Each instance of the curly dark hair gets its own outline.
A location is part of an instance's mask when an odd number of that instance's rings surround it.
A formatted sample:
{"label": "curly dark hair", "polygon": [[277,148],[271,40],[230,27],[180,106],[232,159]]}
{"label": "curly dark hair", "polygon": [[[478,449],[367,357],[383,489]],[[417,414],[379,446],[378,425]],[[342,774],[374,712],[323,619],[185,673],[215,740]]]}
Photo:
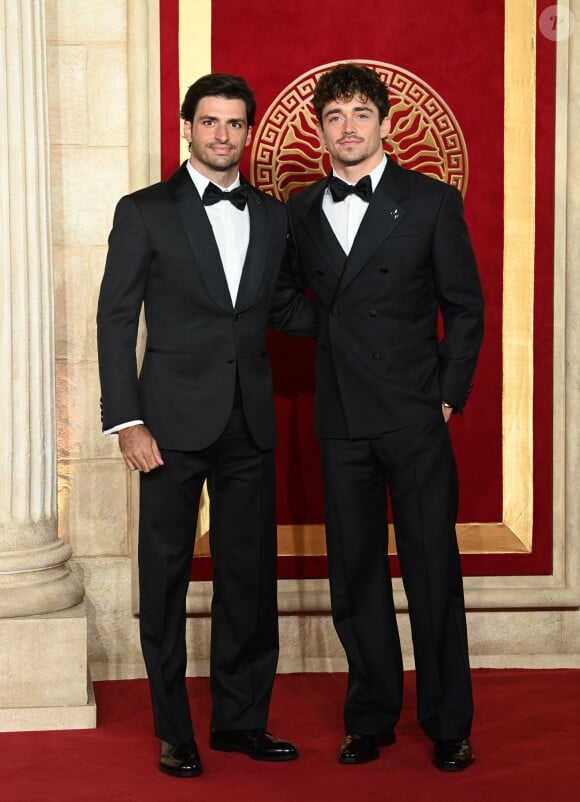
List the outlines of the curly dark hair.
{"label": "curly dark hair", "polygon": [[227,99],[239,99],[244,101],[246,108],[247,123],[250,128],[255,124],[256,103],[254,94],[243,77],[220,73],[212,73],[201,77],[189,87],[182,104],[180,112],[181,119],[192,122],[199,102],[203,97],[214,96],[223,97]]}
{"label": "curly dark hair", "polygon": [[318,122],[322,125],[322,113],[325,106],[332,101],[341,100],[350,101],[356,93],[365,99],[373,102],[378,109],[380,123],[389,113],[389,98],[387,85],[383,83],[378,73],[368,67],[354,63],[341,63],[321,76],[318,81],[313,94],[312,103]]}

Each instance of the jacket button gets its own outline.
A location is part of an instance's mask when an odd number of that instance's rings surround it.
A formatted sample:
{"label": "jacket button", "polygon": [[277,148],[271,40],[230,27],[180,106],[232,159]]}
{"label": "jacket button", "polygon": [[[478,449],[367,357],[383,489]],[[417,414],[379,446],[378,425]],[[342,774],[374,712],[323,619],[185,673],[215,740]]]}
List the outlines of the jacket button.
{"label": "jacket button", "polygon": [[377,311],[373,309],[368,312],[369,317],[373,318],[377,316]]}
{"label": "jacket button", "polygon": [[384,268],[380,268],[380,272],[385,274],[389,272],[389,268],[383,267]]}
{"label": "jacket button", "polygon": [[239,321],[241,316],[239,315],[241,314],[235,314],[234,316],[234,320],[237,321]]}
{"label": "jacket button", "polygon": [[378,360],[382,359],[382,354],[379,352],[374,352],[372,355],[373,359],[378,361]]}
{"label": "jacket button", "polygon": [[229,358],[226,360],[227,364],[232,364],[234,363],[234,359],[233,358]]}
{"label": "jacket button", "polygon": [[322,269],[317,269],[316,272],[317,275],[321,276],[325,275],[325,271],[321,270]]}

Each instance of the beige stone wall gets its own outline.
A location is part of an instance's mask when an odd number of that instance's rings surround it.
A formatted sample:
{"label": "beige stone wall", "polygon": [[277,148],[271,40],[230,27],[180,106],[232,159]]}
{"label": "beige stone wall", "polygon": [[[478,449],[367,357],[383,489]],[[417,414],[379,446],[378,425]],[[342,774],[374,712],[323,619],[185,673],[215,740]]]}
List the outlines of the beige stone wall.
{"label": "beige stone wall", "polygon": [[[89,657],[93,679],[142,676],[144,672],[138,640],[138,622],[133,613],[131,536],[134,500],[130,479],[117,452],[116,440],[100,435],[98,380],[95,337],[96,302],[114,206],[119,197],[149,177],[149,153],[141,152],[152,138],[129,102],[128,83],[142,74],[131,65],[149,62],[147,35],[149,0],[106,0],[100,4],[84,0],[46,0],[47,20],[56,331],[59,501],[59,535],[74,547],[74,566],[84,581],[89,632]],[[565,333],[560,355],[568,369],[568,385],[560,375],[557,395],[566,401],[556,414],[567,416],[556,428],[567,447],[556,449],[556,498],[561,500],[557,515],[556,578],[529,581],[487,578],[467,581],[468,603],[475,608],[468,617],[473,665],[491,666],[580,665],[580,614],[573,601],[578,589],[578,569],[572,544],[577,534],[578,504],[572,491],[578,448],[572,416],[578,400],[578,346],[571,341],[578,324],[577,293],[580,241],[568,225],[567,269],[560,278],[568,293],[558,323]],[[281,583],[281,671],[345,669],[345,664],[328,615],[328,595],[324,582],[298,587]],[[190,602],[190,609],[199,613],[188,620],[188,642],[191,674],[207,674],[209,649],[208,588],[203,586]],[[561,176],[560,190],[569,214],[578,214],[578,166],[564,141],[562,157],[569,177]],[[411,666],[411,647],[407,615],[399,613],[406,663]],[[399,605],[405,606],[400,583],[396,591]],[[577,63],[572,63],[576,88],[579,84]],[[565,125],[574,126],[577,121],[570,117]]]}
{"label": "beige stone wall", "polygon": [[87,594],[90,660],[105,663],[130,660],[135,623],[130,611],[129,584],[128,476],[118,455],[116,439],[101,435],[95,321],[97,297],[106,251],[106,242],[116,202],[128,189],[128,140],[127,10],[125,2],[90,3],[85,0],[48,0],[46,10],[55,310],[59,535],[73,546],[77,569],[90,588]]}

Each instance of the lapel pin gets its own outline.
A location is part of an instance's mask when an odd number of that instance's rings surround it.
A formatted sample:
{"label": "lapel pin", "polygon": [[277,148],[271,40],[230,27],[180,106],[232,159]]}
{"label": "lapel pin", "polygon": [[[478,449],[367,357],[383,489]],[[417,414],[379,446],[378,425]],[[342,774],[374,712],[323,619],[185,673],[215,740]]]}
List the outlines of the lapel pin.
{"label": "lapel pin", "polygon": [[398,220],[400,216],[400,212],[398,208],[396,208],[390,212],[390,215],[395,223]]}

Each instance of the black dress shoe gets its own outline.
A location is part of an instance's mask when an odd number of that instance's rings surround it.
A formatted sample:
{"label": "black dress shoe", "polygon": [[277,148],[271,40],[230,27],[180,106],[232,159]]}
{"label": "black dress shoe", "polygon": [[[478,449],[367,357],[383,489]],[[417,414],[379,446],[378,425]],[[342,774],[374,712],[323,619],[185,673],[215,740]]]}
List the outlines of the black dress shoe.
{"label": "black dress shoe", "polygon": [[210,747],[215,750],[228,752],[235,751],[240,752],[256,760],[265,761],[289,761],[298,757],[298,752],[295,746],[289,742],[280,740],[267,731],[261,729],[221,731],[211,730]]}
{"label": "black dress shoe", "polygon": [[161,753],[159,765],[159,770],[174,777],[192,777],[199,776],[202,772],[202,766],[197,746],[194,740],[174,745],[164,741],[161,742]]}
{"label": "black dress shoe", "polygon": [[474,762],[474,758],[471,745],[468,738],[443,741],[438,741],[434,742],[433,761],[434,765],[439,769],[443,771],[460,771],[466,768]]}
{"label": "black dress shoe", "polygon": [[394,744],[396,740],[396,735],[394,731],[389,731],[378,734],[363,734],[351,733],[344,736],[339,753],[339,762],[350,765],[366,763],[376,759],[379,757],[378,747],[385,747]]}

